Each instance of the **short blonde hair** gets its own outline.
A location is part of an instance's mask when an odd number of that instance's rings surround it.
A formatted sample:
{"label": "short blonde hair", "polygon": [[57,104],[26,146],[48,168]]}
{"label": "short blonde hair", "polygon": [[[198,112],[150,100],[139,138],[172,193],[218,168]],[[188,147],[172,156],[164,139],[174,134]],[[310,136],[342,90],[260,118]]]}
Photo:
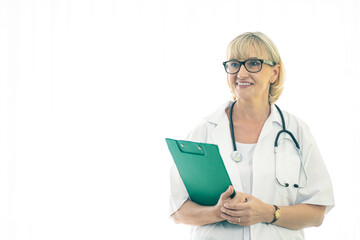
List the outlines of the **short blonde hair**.
{"label": "short blonde hair", "polygon": [[[280,96],[283,90],[285,78],[285,71],[284,66],[279,53],[275,45],[267,36],[260,32],[247,32],[238,36],[229,43],[227,50],[227,60],[234,59],[248,59],[250,54],[251,47],[253,47],[259,57],[272,61],[280,65],[280,69],[278,79],[273,83],[270,86],[268,99],[270,104],[276,102]],[[235,101],[235,97],[233,94],[233,98]]]}

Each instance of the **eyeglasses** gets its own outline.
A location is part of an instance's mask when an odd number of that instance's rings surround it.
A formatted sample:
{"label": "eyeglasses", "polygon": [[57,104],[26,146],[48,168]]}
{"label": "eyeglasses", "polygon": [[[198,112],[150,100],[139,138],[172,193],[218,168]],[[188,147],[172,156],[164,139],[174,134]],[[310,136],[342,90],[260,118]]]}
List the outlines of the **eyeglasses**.
{"label": "eyeglasses", "polygon": [[244,65],[246,70],[251,73],[256,73],[260,71],[261,71],[263,62],[264,63],[267,64],[271,66],[275,66],[276,65],[275,62],[267,60],[259,59],[249,59],[245,61],[231,60],[224,62],[223,63],[225,70],[228,74],[235,74],[240,71],[241,65]]}

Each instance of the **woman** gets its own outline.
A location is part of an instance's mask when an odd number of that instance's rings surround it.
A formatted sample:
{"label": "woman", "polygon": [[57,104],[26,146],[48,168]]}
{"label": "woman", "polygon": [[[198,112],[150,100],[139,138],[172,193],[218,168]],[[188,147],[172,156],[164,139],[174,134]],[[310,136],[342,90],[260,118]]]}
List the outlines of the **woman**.
{"label": "woman", "polygon": [[[245,33],[237,37],[229,44],[227,52],[227,61],[223,63],[227,74],[227,81],[233,96],[233,101],[228,102],[208,117],[189,135],[187,140],[217,144],[233,185],[221,195],[216,206],[203,206],[191,201],[175,166],[171,169],[171,216],[175,222],[193,225],[192,239],[304,239],[303,227],[321,226],[325,214],[334,206],[333,192],[330,178],[316,144],[306,124],[294,116],[277,108],[274,104],[283,90],[284,78],[284,67],[277,49],[270,39],[260,32]],[[275,155],[274,150],[275,138],[278,146]],[[230,198],[232,192],[236,191],[235,198]]]}

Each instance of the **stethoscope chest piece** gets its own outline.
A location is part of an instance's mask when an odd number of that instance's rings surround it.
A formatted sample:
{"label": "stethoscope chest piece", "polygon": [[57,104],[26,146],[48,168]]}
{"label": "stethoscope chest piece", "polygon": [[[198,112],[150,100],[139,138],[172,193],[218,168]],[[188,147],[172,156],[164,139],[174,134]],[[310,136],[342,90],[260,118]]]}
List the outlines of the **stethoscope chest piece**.
{"label": "stethoscope chest piece", "polygon": [[240,152],[238,151],[233,151],[231,155],[232,159],[236,162],[240,162],[242,160],[242,156]]}

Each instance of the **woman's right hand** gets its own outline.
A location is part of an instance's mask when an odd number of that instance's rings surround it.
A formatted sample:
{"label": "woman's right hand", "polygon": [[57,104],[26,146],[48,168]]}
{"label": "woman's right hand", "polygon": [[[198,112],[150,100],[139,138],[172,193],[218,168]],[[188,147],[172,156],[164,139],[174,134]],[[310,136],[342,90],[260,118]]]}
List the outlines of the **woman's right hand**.
{"label": "woman's right hand", "polygon": [[[234,190],[233,186],[230,185],[228,189],[220,195],[220,197],[217,204],[213,207],[215,207],[215,214],[216,216],[220,221],[225,220],[225,219],[221,217],[222,212],[221,209],[224,205],[226,203],[230,201],[231,199],[231,195],[232,195]],[[238,194],[234,195],[237,196],[237,195]]]}
{"label": "woman's right hand", "polygon": [[224,204],[231,201],[240,202],[245,202],[243,193],[237,191],[235,196],[232,200],[231,197],[232,193],[233,195],[234,189],[231,185],[227,190],[221,194],[218,201],[216,205],[212,206],[203,206],[191,201],[192,200],[187,200],[172,216],[172,217],[176,223],[181,223],[198,226],[215,223],[227,220],[220,215],[224,213],[220,209],[224,207]]}

